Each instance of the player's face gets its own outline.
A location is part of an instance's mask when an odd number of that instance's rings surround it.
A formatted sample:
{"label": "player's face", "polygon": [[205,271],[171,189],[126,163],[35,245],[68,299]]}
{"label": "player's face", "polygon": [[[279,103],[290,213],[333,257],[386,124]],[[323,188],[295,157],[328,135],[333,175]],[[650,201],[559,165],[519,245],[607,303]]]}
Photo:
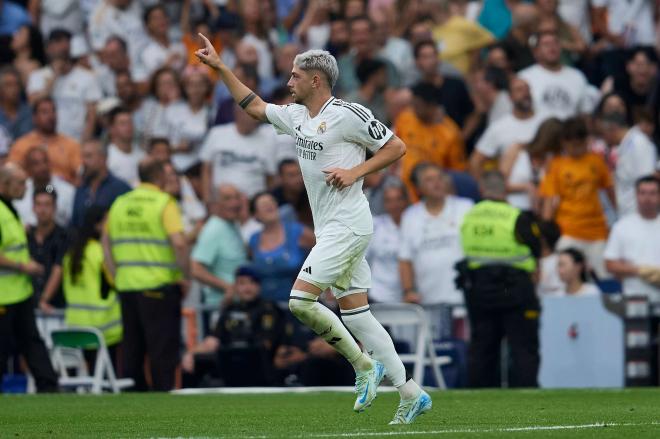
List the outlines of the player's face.
{"label": "player's face", "polygon": [[296,66],[294,66],[291,73],[291,76],[287,84],[290,92],[294,99],[294,102],[300,104],[304,103],[307,98],[311,94],[314,76],[311,72],[307,72],[302,70]]}

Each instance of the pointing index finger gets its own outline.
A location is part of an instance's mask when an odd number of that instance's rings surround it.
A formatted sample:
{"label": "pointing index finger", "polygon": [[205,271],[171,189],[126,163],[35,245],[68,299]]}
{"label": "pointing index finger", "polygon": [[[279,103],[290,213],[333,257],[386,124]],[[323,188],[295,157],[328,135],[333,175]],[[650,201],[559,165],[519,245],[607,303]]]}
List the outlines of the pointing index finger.
{"label": "pointing index finger", "polygon": [[207,37],[203,34],[201,32],[197,34],[202,38],[205,43],[205,44],[207,47],[210,46],[212,47],[211,43]]}

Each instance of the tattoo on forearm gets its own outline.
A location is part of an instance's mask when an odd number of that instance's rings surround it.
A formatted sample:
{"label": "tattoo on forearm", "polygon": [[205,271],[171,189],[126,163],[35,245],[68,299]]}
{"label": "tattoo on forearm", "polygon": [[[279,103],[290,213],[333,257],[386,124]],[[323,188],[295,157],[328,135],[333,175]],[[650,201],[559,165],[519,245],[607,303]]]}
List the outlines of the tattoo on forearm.
{"label": "tattoo on forearm", "polygon": [[238,103],[239,106],[243,109],[244,109],[256,98],[256,94],[253,92],[252,92],[249,94]]}

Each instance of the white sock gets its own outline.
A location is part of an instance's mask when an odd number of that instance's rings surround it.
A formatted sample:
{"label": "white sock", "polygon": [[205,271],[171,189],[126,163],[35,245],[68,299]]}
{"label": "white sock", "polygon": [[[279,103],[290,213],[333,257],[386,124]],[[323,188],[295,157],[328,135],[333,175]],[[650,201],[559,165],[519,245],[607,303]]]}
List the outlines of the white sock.
{"label": "white sock", "polygon": [[293,314],[304,324],[310,328],[327,342],[350,362],[356,371],[368,370],[373,367],[373,361],[363,353],[356,342],[338,317],[329,309],[318,302],[318,296],[313,294],[298,290],[292,290],[289,302],[289,307]]}
{"label": "white sock", "polygon": [[341,311],[342,319],[353,335],[360,341],[371,357],[383,363],[385,367],[387,376],[395,387],[402,388],[406,385],[406,370],[396,351],[390,335],[371,313],[368,305],[354,309]]}
{"label": "white sock", "polygon": [[406,400],[416,398],[420,394],[422,390],[418,384],[411,379],[401,386],[397,388],[400,394],[401,399],[405,399]]}

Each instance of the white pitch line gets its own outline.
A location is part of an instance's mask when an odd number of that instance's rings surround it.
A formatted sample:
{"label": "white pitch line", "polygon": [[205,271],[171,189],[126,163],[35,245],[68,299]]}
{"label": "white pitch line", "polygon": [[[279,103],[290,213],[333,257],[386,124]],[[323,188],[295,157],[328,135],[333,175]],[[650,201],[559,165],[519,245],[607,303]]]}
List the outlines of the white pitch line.
{"label": "white pitch line", "polygon": [[610,422],[589,424],[567,425],[533,426],[521,427],[509,427],[486,429],[472,429],[468,428],[464,429],[433,430],[423,431],[400,431],[378,432],[363,432],[341,433],[332,434],[328,433],[324,434],[309,434],[298,436],[299,438],[306,437],[324,438],[347,437],[362,436],[360,437],[381,436],[413,435],[454,434],[465,433],[469,434],[473,433],[476,434],[510,432],[537,431],[556,430],[588,429],[610,427],[646,426],[655,425],[660,425],[660,421],[655,421],[646,423],[608,423]]}
{"label": "white pitch line", "polygon": [[[652,421],[654,422],[636,423],[625,423],[607,422],[586,424],[568,425],[532,426],[520,427],[507,427],[483,429],[476,429],[472,428],[458,429],[415,431],[395,430],[399,427],[393,427],[393,431],[380,431],[382,432],[371,431],[335,433],[323,433],[317,434],[311,433],[300,435],[286,435],[287,437],[296,438],[332,438],[355,437],[396,436],[409,436],[430,435],[453,434],[480,434],[512,432],[567,430],[592,429],[610,427],[656,426],[660,426],[660,421]],[[283,436],[253,435],[248,436],[235,436],[232,438],[243,439],[267,439]],[[207,437],[195,437],[190,439],[212,439]],[[175,439],[183,439],[185,438],[179,437]]]}

